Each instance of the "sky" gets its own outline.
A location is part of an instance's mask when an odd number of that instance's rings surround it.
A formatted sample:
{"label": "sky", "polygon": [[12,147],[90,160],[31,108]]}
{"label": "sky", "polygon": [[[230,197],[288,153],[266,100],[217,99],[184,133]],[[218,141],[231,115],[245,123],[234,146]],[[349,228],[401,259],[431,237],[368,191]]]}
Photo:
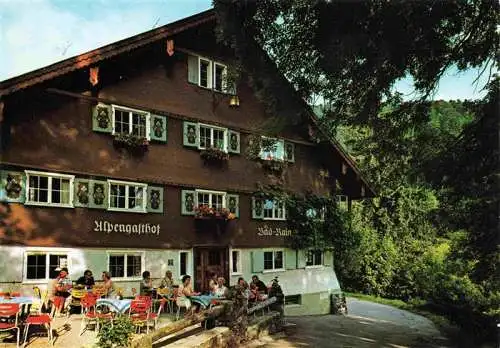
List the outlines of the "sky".
{"label": "sky", "polygon": [[[212,0],[0,0],[0,81],[28,72],[140,33],[211,8]],[[477,99],[485,95],[485,91],[480,91],[487,78],[485,73],[476,85],[472,84],[479,71],[472,70],[462,73],[457,73],[456,69],[450,69],[441,81],[433,99]],[[395,89],[403,93],[406,100],[414,97],[411,79],[404,79],[396,84]]]}

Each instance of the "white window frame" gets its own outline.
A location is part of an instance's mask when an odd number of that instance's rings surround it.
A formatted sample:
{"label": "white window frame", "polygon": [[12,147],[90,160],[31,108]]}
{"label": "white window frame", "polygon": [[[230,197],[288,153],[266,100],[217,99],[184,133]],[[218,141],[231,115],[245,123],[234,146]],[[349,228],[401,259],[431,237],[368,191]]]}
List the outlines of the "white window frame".
{"label": "white window frame", "polygon": [[[178,255],[178,268],[177,266],[179,277],[183,277],[185,275],[190,275],[191,273],[191,262],[192,264],[191,258],[191,254],[192,256],[191,250],[179,250]],[[181,274],[181,255],[182,253],[186,253],[187,254],[186,261],[186,274]],[[192,275],[192,280],[194,280]]]}
{"label": "white window frame", "polygon": [[[55,173],[36,171],[29,170],[25,170],[26,178],[26,198],[24,205],[49,206],[58,207],[73,208],[74,182],[75,175],[72,175]],[[30,176],[43,176],[48,178],[48,202],[36,202],[30,200]],[[51,203],[52,195],[52,178],[69,179],[69,203]]]}
{"label": "white window frame", "polygon": [[313,258],[313,264],[311,265],[307,265],[308,255],[311,252],[320,251],[316,249],[308,249],[307,248],[305,258],[306,256],[305,264],[306,264],[305,268],[307,269],[312,268],[323,268],[324,266],[325,252],[323,251],[321,251],[321,257],[320,264],[318,265],[314,264],[314,255]]}
{"label": "white window frame", "polygon": [[[240,249],[234,249],[230,248],[229,250],[230,254],[229,256],[230,264],[230,273],[232,276],[243,275],[242,266],[242,250]],[[237,265],[237,269],[238,270],[234,271],[233,266],[233,252],[237,252],[238,254]]]}
{"label": "white window frame", "polygon": [[145,111],[126,107],[121,106],[112,104],[112,135],[116,135],[117,134],[115,130],[115,112],[116,110],[125,112],[129,112],[129,134],[133,133],[132,132],[132,113],[144,114],[143,115],[147,117],[146,118],[146,123],[145,128],[146,135],[145,139],[150,140],[150,126],[151,116],[150,112]]}
{"label": "white window frame", "polygon": [[[264,266],[263,273],[282,272],[286,271],[285,267],[286,263],[285,256],[285,249],[279,248],[276,248],[272,249],[264,249],[263,252],[263,259],[264,261],[263,268]],[[265,269],[265,253],[268,252],[272,252],[273,254],[273,268],[271,269]],[[282,268],[275,268],[275,253],[277,252],[281,252],[282,254]]]}
{"label": "white window frame", "polygon": [[223,134],[223,139],[224,143],[222,151],[227,152],[228,152],[228,128],[219,127],[207,124],[199,123],[197,129],[198,133],[198,149],[203,150],[207,149],[207,147],[201,146],[201,129],[202,127],[210,129],[211,147],[213,147],[213,143],[214,137],[213,135],[215,130],[223,131],[224,135]]}
{"label": "white window frame", "polygon": [[209,203],[210,207],[212,204],[212,194],[219,195],[223,195],[222,206],[222,208],[226,208],[226,203],[227,193],[222,191],[215,191],[200,189],[196,189],[195,192],[195,205],[198,207],[200,203],[198,201],[198,193],[201,193],[210,194]]}
{"label": "white window frame", "polygon": [[346,195],[337,195],[336,198],[338,206],[341,209],[347,211],[349,206],[349,197]]}
{"label": "white window frame", "polygon": [[[148,185],[143,183],[132,182],[122,181],[109,179],[107,180],[108,186],[108,206],[107,210],[110,211],[130,212],[141,213],[147,213],[147,189]],[[125,208],[111,207],[111,184],[121,185],[125,185],[128,187],[125,191],[125,202],[128,207],[128,197],[129,193],[128,186],[139,186],[143,188],[142,209],[140,210]]]}
{"label": "white window frame", "polygon": [[[71,269],[70,259],[71,261],[70,250],[46,250],[28,249],[24,251],[23,262],[23,283],[32,284],[43,283],[47,282],[51,279],[49,273],[50,269],[50,255],[58,255],[63,256],[63,255],[67,257],[67,265],[68,269]],[[46,263],[45,278],[37,279],[27,279],[28,261],[28,255],[46,255]]]}
{"label": "white window frame", "polygon": [[284,221],[286,220],[286,205],[283,201],[282,203],[283,205],[282,218],[280,218],[276,217],[277,213],[276,215],[277,208],[273,207],[272,212],[273,212],[272,217],[265,217],[265,215],[264,211],[268,209],[265,208],[266,201],[270,200],[273,201],[273,205],[276,205],[276,202],[280,201],[274,198],[264,198],[263,207],[263,220],[267,220]]}
{"label": "white window frame", "polygon": [[[117,250],[107,251],[107,265],[106,270],[110,273],[112,281],[131,281],[142,280],[142,274],[145,270],[145,251],[132,251],[128,250],[121,251]],[[124,277],[114,277],[111,275],[110,264],[110,256],[124,256]],[[141,270],[139,276],[127,277],[127,256],[141,256]]]}
{"label": "white window frame", "polygon": [[[213,61],[213,71],[212,86],[215,91],[221,92],[223,93],[227,93],[227,65],[217,62]],[[219,66],[223,68],[222,75],[221,80],[222,78],[222,84],[221,89],[216,89],[216,71],[217,66]]]}
{"label": "white window frame", "polygon": [[[213,83],[214,72],[213,65],[213,61],[204,57],[198,56],[198,86],[202,88],[211,89],[212,89]],[[208,62],[207,81],[207,86],[202,86],[201,83],[201,61],[203,61]]]}
{"label": "white window frame", "polygon": [[261,143],[261,145],[259,155],[259,157],[263,160],[264,160],[285,161],[285,143],[284,139],[279,138],[275,138],[263,136],[260,138],[263,140],[273,140],[282,145],[283,152],[282,153],[282,157],[280,158],[276,156],[277,157],[272,157],[270,158],[264,157],[264,148]]}

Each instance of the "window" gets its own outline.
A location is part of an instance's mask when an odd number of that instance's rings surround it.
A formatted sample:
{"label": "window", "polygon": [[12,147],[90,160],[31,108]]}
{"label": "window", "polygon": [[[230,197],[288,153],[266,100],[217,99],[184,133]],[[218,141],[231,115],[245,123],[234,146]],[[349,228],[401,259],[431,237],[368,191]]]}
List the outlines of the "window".
{"label": "window", "polygon": [[226,199],[225,200],[226,193],[222,192],[214,192],[201,190],[197,190],[197,205],[200,206],[204,205],[215,209],[220,210],[225,207],[225,203]]}
{"label": "window", "polygon": [[118,135],[126,135],[130,134],[139,137],[150,139],[149,130],[150,114],[147,112],[121,107],[113,105],[113,133],[111,134]]}
{"label": "window", "polygon": [[261,141],[261,145],[260,158],[264,160],[284,160],[284,140],[276,139],[277,138],[262,137]]}
{"label": "window", "polygon": [[188,267],[188,252],[180,252],[179,257],[180,257],[179,268],[180,266],[179,271],[181,276],[185,275],[189,272],[187,271]]}
{"label": "window", "polygon": [[202,87],[208,88],[212,88],[212,72],[211,74],[212,68],[212,62],[208,60],[201,58],[199,58],[199,77],[200,75],[199,84]]}
{"label": "window", "polygon": [[124,253],[122,254],[109,254],[108,259],[108,270],[110,273],[112,278],[138,278],[142,276],[143,262],[143,253]]}
{"label": "window", "polygon": [[224,65],[218,63],[214,63],[214,77],[213,81],[214,81],[213,89],[222,92],[226,92],[227,90],[226,86],[227,76],[227,67]]}
{"label": "window", "polygon": [[69,175],[31,171],[25,171],[27,176],[27,199],[26,204],[55,206],[66,207],[73,207],[73,185],[74,177],[73,175]]}
{"label": "window", "polygon": [[109,206],[108,210],[123,211],[146,212],[146,198],[147,186],[146,184],[125,182],[110,180],[108,180],[109,190]]}
{"label": "window", "polygon": [[336,198],[337,198],[337,202],[339,209],[347,211],[348,209],[348,196],[344,195],[337,195]]}
{"label": "window", "polygon": [[306,256],[306,266],[322,266],[323,264],[323,252],[320,250],[308,250]]}
{"label": "window", "polygon": [[283,251],[279,250],[281,251],[265,251],[264,254],[264,270],[283,270],[284,268],[283,255]]}
{"label": "window", "polygon": [[25,279],[28,280],[43,280],[43,281],[54,278],[58,273],[55,268],[65,267],[68,266],[67,262],[68,258],[67,254],[63,253],[30,252],[25,254]]}
{"label": "window", "polygon": [[269,220],[285,220],[286,218],[285,210],[285,206],[284,202],[278,200],[266,199],[264,202],[263,218]]}
{"label": "window", "polygon": [[242,274],[241,263],[241,254],[240,250],[232,250],[231,253],[231,273],[234,274]]}
{"label": "window", "polygon": [[301,305],[301,295],[287,295],[289,296],[285,296],[285,305]]}
{"label": "window", "polygon": [[199,148],[202,149],[211,148],[209,147],[217,148],[226,152],[227,150],[227,129],[221,128],[205,125],[199,124]]}

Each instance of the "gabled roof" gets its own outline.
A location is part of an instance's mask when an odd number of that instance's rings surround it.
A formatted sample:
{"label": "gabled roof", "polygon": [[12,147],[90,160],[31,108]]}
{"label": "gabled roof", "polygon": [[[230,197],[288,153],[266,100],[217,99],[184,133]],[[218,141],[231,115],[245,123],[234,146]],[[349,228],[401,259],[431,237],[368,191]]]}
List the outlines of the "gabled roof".
{"label": "gabled roof", "polygon": [[[194,15],[168,24],[163,26],[131,37],[64,60],[42,68],[0,82],[0,97],[11,94],[15,92],[58,77],[80,69],[94,65],[104,60],[147,45],[154,42],[174,35],[198,26],[204,23],[216,20],[216,15],[214,9],[210,9]],[[280,79],[285,81],[288,88],[298,99],[301,106],[305,108],[310,120],[327,140],[345,162],[349,165],[366,189],[365,197],[371,197],[376,195],[375,191],[361,174],[354,161],[336,140],[324,132],[319,125],[319,121],[310,107],[296,92],[284,77],[279,72],[266,53],[267,58],[277,71]]]}
{"label": "gabled roof", "polygon": [[146,45],[156,41],[179,33],[209,21],[214,21],[216,17],[213,8],[186,18],[173,22],[163,26],[131,37],[96,49],[88,52],[24,74],[4,81],[0,82],[0,97],[37,84],[60,76],[68,73],[97,63],[101,61]]}

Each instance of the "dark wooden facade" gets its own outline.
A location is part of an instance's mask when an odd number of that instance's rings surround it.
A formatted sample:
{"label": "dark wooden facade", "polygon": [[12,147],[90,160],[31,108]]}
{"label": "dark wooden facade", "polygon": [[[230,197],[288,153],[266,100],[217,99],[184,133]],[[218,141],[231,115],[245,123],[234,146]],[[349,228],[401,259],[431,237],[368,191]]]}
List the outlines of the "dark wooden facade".
{"label": "dark wooden facade", "polygon": [[[215,23],[213,19],[168,37],[175,42],[175,55],[167,56],[165,35],[149,43],[92,64],[99,67],[99,81],[96,87],[89,85],[89,67],[74,67],[67,73],[49,77],[12,93],[12,85],[24,83],[19,78],[2,83],[4,109],[2,124],[2,169],[22,171],[26,169],[69,174],[82,178],[115,179],[153,184],[164,188],[163,214],[117,212],[84,208],[53,208],[10,203],[7,221],[12,223],[14,231],[1,230],[0,244],[44,247],[129,248],[157,249],[235,246],[239,248],[285,246],[287,237],[257,235],[259,227],[286,227],[286,221],[266,221],[251,219],[251,195],[257,188],[256,183],[275,184],[277,179],[264,171],[259,161],[249,159],[245,155],[249,134],[266,134],[265,123],[269,117],[249,86],[245,75],[238,85],[239,107],[229,107],[229,96],[188,83],[187,51],[232,64],[231,52],[217,44],[213,31]],[[295,144],[295,162],[289,165],[284,176],[285,188],[298,192],[331,193],[339,182],[344,194],[359,198],[364,183],[355,170],[331,144],[315,144],[310,141],[308,130],[312,123],[305,120],[300,124],[284,127],[279,135]],[[113,103],[166,116],[168,121],[168,139],[166,143],[151,143],[143,156],[133,156],[114,147],[112,135],[92,131],[92,109],[98,102]],[[227,166],[220,168],[204,165],[198,150],[183,146],[183,123],[186,119],[230,128],[241,132],[241,154],[231,154]],[[239,218],[222,226],[198,226],[193,216],[182,216],[181,211],[181,189],[198,188],[239,194]],[[148,224],[160,227],[158,234],[142,235],[97,231],[96,226],[105,221],[112,224]],[[322,175],[328,169],[329,177]]]}

